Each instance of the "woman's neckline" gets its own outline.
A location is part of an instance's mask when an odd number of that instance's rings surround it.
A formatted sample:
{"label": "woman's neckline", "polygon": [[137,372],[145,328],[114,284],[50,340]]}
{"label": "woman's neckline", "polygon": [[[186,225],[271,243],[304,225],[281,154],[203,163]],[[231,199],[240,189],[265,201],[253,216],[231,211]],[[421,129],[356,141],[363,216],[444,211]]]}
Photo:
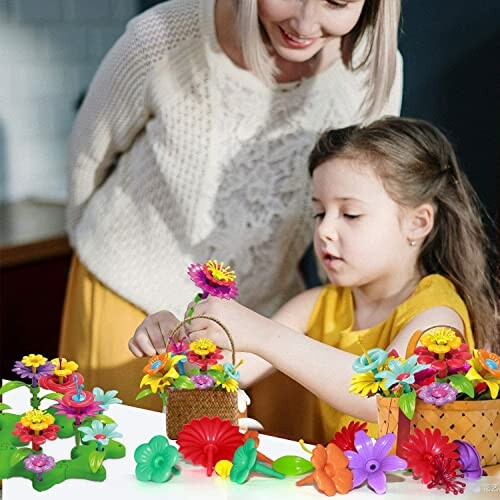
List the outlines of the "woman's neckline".
{"label": "woman's neckline", "polygon": [[341,73],[345,70],[341,57],[329,66],[317,74],[294,81],[277,83],[273,87],[269,87],[255,75],[250,71],[241,67],[233,61],[221,46],[217,37],[215,16],[216,0],[201,0],[201,15],[204,22],[202,24],[205,28],[210,50],[210,55],[216,63],[218,70],[222,69],[228,72],[232,77],[237,78],[240,82],[248,84],[255,88],[258,84],[260,89],[269,92],[282,92],[295,91],[299,92],[303,89],[313,86],[316,88],[326,86],[332,87],[332,75],[335,73]]}

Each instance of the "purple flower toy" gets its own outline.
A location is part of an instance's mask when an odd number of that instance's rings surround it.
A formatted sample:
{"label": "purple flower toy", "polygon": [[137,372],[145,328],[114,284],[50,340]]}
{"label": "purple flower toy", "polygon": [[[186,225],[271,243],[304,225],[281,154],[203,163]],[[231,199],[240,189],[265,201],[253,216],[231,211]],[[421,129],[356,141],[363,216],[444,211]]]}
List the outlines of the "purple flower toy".
{"label": "purple flower toy", "polygon": [[23,356],[22,361],[16,361],[12,371],[22,378],[27,378],[31,379],[32,387],[34,388],[38,387],[38,381],[43,376],[52,374],[55,366],[43,356],[31,354],[27,356]]}
{"label": "purple flower toy", "polygon": [[236,276],[229,266],[224,267],[224,262],[219,262],[216,260],[210,260],[203,264],[195,263],[190,265],[188,269],[188,273],[191,279],[202,291],[198,300],[195,299],[196,302],[211,295],[221,298],[230,299],[235,298],[238,294],[238,289],[235,282]]}
{"label": "purple flower toy", "polygon": [[460,469],[465,478],[476,479],[480,479],[482,475],[486,475],[480,464],[481,459],[479,454],[475,447],[466,441],[458,440],[452,441],[457,444],[457,450],[460,456],[458,460],[460,464]]}
{"label": "purple flower toy", "polygon": [[190,377],[194,384],[197,389],[207,389],[213,387],[214,383],[214,379],[211,376],[202,374],[198,374]]}
{"label": "purple flower toy", "polygon": [[42,481],[42,474],[49,471],[53,469],[55,465],[55,459],[52,457],[42,453],[40,454],[32,454],[25,458],[23,462],[26,469],[37,474],[38,480]]}
{"label": "purple flower toy", "polygon": [[428,404],[433,404],[437,406],[441,406],[447,403],[450,403],[456,400],[457,390],[447,383],[432,382],[428,385],[422,387],[418,392],[418,397]]}
{"label": "purple flower toy", "polygon": [[357,487],[366,480],[371,488],[378,494],[384,494],[386,491],[386,479],[385,472],[392,471],[398,471],[407,467],[407,462],[395,455],[388,455],[396,438],[395,434],[389,433],[380,437],[374,444],[370,437],[363,431],[358,431],[355,435],[354,444],[357,451],[352,451],[348,450],[344,452],[349,460],[349,467],[353,473],[353,487]]}

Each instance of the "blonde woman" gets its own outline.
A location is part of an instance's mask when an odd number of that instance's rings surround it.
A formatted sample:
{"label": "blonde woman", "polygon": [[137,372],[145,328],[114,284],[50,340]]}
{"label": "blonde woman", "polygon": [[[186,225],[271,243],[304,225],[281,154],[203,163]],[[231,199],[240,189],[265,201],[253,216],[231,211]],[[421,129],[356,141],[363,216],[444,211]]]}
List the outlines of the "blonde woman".
{"label": "blonde woman", "polygon": [[[240,302],[268,316],[302,288],[297,264],[309,242],[313,221],[308,212],[310,196],[306,160],[320,131],[372,120],[384,114],[399,114],[402,89],[402,63],[396,47],[400,0],[174,0],[162,3],[132,20],[97,72],[76,121],[72,135],[70,198],[67,213],[67,229],[75,252],[67,293],[59,354],[77,361],[89,387],[97,386],[118,390],[124,402],[133,403],[144,362],[131,359],[126,343],[146,314],[165,308],[180,316],[196,291],[186,276],[187,264],[214,258],[223,259],[239,273]],[[144,354],[154,355],[153,339]],[[169,332],[169,321],[162,331]]]}

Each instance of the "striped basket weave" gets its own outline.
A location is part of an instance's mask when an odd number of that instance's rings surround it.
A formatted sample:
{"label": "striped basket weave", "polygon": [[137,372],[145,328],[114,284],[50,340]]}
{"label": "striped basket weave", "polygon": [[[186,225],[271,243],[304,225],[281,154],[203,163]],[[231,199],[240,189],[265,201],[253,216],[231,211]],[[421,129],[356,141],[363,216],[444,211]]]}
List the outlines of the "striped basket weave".
{"label": "striped basket weave", "polygon": [[[171,439],[177,439],[179,433],[182,429],[184,424],[188,424],[192,419],[199,419],[205,416],[212,418],[217,416],[224,420],[229,420],[233,424],[237,424],[239,415],[238,408],[238,397],[237,392],[228,392],[223,389],[180,389],[169,387],[167,391],[166,420],[166,428],[167,436]],[[217,323],[223,330],[229,338],[232,350],[232,363],[235,364],[235,352],[233,340],[227,328],[219,321],[213,317],[200,315],[201,316],[193,316],[180,322],[171,333],[171,337],[175,337],[185,323],[194,319],[202,318],[211,320]]]}
{"label": "striped basket weave", "polygon": [[[452,441],[456,439],[464,440],[475,446],[481,457],[481,466],[488,466],[500,464],[500,400],[458,401],[446,404],[440,407],[428,404],[417,398],[415,412],[411,421],[403,414],[398,405],[398,398],[387,398],[377,395],[378,420],[379,436],[391,432],[395,433],[397,438],[392,451],[400,455],[401,450],[400,446],[417,427],[422,430],[426,428],[438,429]],[[424,332],[416,332],[409,342],[406,354],[406,358],[412,355],[419,338]]]}

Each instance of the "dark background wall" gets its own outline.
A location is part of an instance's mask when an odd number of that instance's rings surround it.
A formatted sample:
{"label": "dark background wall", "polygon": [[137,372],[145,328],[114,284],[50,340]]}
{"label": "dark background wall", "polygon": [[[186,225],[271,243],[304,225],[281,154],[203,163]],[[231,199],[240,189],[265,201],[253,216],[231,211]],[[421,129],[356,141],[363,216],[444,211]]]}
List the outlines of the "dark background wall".
{"label": "dark background wall", "polygon": [[[500,93],[500,0],[403,0],[400,48],[404,58],[404,91],[402,115],[426,119],[433,122],[446,132],[456,148],[462,165],[467,173],[490,217],[498,220],[498,184],[500,165],[500,115],[499,111]],[[155,0],[140,0],[139,5],[143,10],[159,2]],[[489,222],[489,232],[493,238],[493,224]]]}

